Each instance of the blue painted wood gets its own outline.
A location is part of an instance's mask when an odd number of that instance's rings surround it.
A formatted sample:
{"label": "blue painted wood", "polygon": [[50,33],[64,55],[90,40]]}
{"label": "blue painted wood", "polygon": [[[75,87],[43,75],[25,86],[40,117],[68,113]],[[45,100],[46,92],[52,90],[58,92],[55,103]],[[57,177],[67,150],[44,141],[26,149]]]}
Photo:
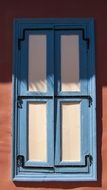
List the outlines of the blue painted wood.
{"label": "blue painted wood", "polygon": [[[80,30],[66,30],[62,29],[64,30],[56,30],[55,33],[55,63],[56,76],[55,80],[56,84],[55,94],[69,96],[82,95],[86,95],[88,94],[88,90],[87,73],[87,63],[86,65],[87,59],[87,42],[83,40],[82,33],[82,31]],[[61,90],[61,35],[78,35],[79,37],[79,69],[80,86],[80,91],[69,91],[65,92]]]}
{"label": "blue painted wood", "polygon": [[90,93],[93,99],[93,103],[90,110],[90,121],[91,125],[90,134],[90,139],[94,139],[92,140],[90,140],[90,152],[93,156],[93,167],[91,171],[90,172],[96,180],[97,178],[97,129],[96,124],[97,126],[96,119],[96,82],[95,65],[95,47],[94,30],[94,20],[90,20],[90,24],[88,26],[88,34],[90,37],[90,47],[88,51],[88,72],[89,70],[88,74],[89,86],[88,85]]}
{"label": "blue painted wood", "polygon": [[[57,113],[56,130],[56,137],[55,158],[55,166],[76,166],[83,166],[85,163],[85,156],[89,154],[89,138],[90,128],[89,123],[86,122],[89,121],[89,113],[88,100],[80,99],[72,98],[74,99],[67,98],[65,99],[59,99],[55,100],[57,101],[56,105],[57,105],[56,111]],[[62,129],[61,123],[62,119],[61,114],[61,105],[65,102],[66,102],[70,103],[75,102],[80,104],[80,137],[81,141],[80,139],[81,158],[80,162],[68,161],[62,161],[61,158],[61,127]],[[78,168],[75,169],[77,169],[76,171],[78,172]],[[72,172],[72,167],[71,170]],[[81,171],[82,173],[82,168]],[[71,116],[72,118],[72,115]]]}
{"label": "blue painted wood", "polygon": [[[53,19],[55,18],[46,19],[42,18],[40,19],[14,19],[14,23],[13,52],[13,61],[14,65],[13,70],[13,131],[12,133],[13,137],[12,144],[12,177],[13,181],[93,181],[97,180],[97,170],[96,139],[96,105],[95,82],[95,63],[94,40],[94,24],[92,18],[75,18],[59,18]],[[65,163],[61,163],[58,167],[54,165],[54,155],[55,157],[55,162],[58,158],[58,152],[51,146],[58,148],[55,144],[57,144],[59,138],[58,135],[58,131],[57,127],[58,119],[59,109],[58,111],[57,101],[55,97],[57,95],[62,97],[66,95],[69,99],[71,95],[71,92],[67,92],[66,94],[62,92],[57,93],[57,87],[54,81],[54,77],[56,82],[57,80],[56,73],[60,74],[56,68],[55,64],[59,64],[57,63],[58,57],[54,54],[61,55],[57,53],[57,49],[60,48],[58,43],[59,41],[58,37],[60,36],[61,32],[67,33],[71,32],[72,28],[73,29],[72,33],[77,33],[80,37],[80,55],[81,53],[80,61],[84,69],[81,68],[81,83],[84,87],[84,95],[90,95],[93,101],[92,106],[88,107],[88,100],[80,100],[82,102],[81,107],[81,115],[83,115],[81,121],[85,124],[82,126],[81,124],[81,135],[82,158],[87,154],[91,154],[93,158],[93,162],[91,166],[83,168],[76,167],[74,168],[66,165],[65,169]],[[26,117],[26,107],[28,101],[42,101],[45,95],[47,102],[51,102],[48,107],[48,118],[54,115],[53,120],[50,119],[48,120],[50,128],[48,129],[49,137],[48,141],[49,146],[48,148],[49,152],[48,159],[50,166],[48,167],[43,163],[36,167],[36,163],[29,162],[27,159],[27,152],[26,146],[27,136],[26,125],[22,130],[21,126],[25,122],[23,118]],[[32,33],[38,33],[38,32],[42,33],[47,34],[48,42],[48,51],[48,67],[47,76],[51,73],[50,77],[52,78],[48,77],[48,92],[44,93],[38,92],[27,92],[27,72],[26,67],[24,62],[28,63],[27,62],[28,45],[27,40],[29,34]],[[24,154],[25,156],[25,164],[28,164],[28,167],[17,167],[17,155]],[[21,95],[21,96],[25,96],[28,98],[23,100],[24,109],[17,109],[17,97]],[[80,28],[84,29],[84,35],[86,39],[89,38],[89,48],[87,49],[86,45],[86,41],[83,40]],[[78,96],[82,95],[83,91],[82,89],[80,93],[72,92],[72,96]],[[18,49],[18,39],[21,39],[21,50]],[[26,76],[26,80],[24,82],[23,77]],[[71,101],[79,101],[79,99],[75,99]],[[57,110],[52,108],[56,106]],[[87,121],[84,117],[89,118]],[[88,70],[84,74],[84,70]],[[84,80],[82,80],[82,76],[84,76]],[[34,95],[36,99],[32,99]],[[22,137],[21,131],[23,134],[23,140]],[[87,131],[87,124],[89,128]],[[85,139],[82,139],[83,135]],[[49,143],[52,140],[53,143]],[[26,38],[23,40],[24,36]],[[23,121],[20,123],[21,119]],[[22,131],[25,130],[25,133]],[[25,109],[23,114],[23,110]],[[53,134],[52,136],[51,131]]]}
{"label": "blue painted wood", "polygon": [[[47,173],[49,174],[45,173],[32,172],[28,173],[27,172],[25,173],[26,172],[22,173],[20,172],[19,174],[14,176],[13,181],[29,181],[34,182],[32,181],[38,182],[38,181],[42,182],[45,181],[43,182],[50,181],[94,181],[98,180],[95,178],[97,177],[88,173],[72,173],[74,174],[68,173]],[[90,169],[90,172],[92,172],[92,169]]]}
{"label": "blue painted wood", "polygon": [[[53,167],[54,165],[54,125],[53,116],[54,118],[53,111],[53,101],[49,99],[26,99],[28,100],[23,99],[22,109],[19,109],[19,119],[20,117],[19,125],[18,130],[19,128],[19,139],[20,137],[19,143],[20,141],[19,148],[19,155],[23,155],[25,160],[24,165],[26,167],[34,167],[38,166],[43,167]],[[42,103],[46,103],[47,109],[46,119],[47,121],[47,133],[46,131],[47,137],[47,162],[37,161],[35,161],[29,160],[28,151],[28,127],[31,127],[29,126],[28,125],[28,120],[29,116],[28,109],[28,104],[32,102],[33,103],[38,103],[36,102]],[[42,134],[42,131],[41,132]]]}
{"label": "blue painted wood", "polygon": [[[20,41],[20,45],[21,47],[20,52],[21,56],[20,70],[21,70],[20,75],[20,95],[25,96],[29,95],[32,96],[44,95],[48,96],[49,95],[53,95],[53,84],[54,80],[53,71],[53,44],[51,39],[53,39],[52,35],[52,31],[44,30],[30,30],[29,32],[29,30],[25,32],[25,39]],[[47,91],[45,92],[39,92],[41,91],[35,92],[34,91],[32,92],[28,91],[28,61],[29,43],[29,35],[32,35],[30,34],[37,35],[46,35],[46,75]]]}
{"label": "blue painted wood", "polygon": [[18,89],[17,80],[17,76],[18,72],[17,74],[18,57],[18,50],[16,46],[17,42],[17,40],[16,36],[18,36],[19,29],[18,26],[14,20],[13,25],[13,62],[14,64],[12,66],[12,72],[13,70],[12,75],[12,108],[13,106],[12,113],[12,150],[11,159],[12,157],[11,162],[11,177],[14,178],[15,174],[16,176],[15,172],[17,169],[16,160],[17,150],[16,146],[17,142],[17,111],[16,106],[17,106],[16,102],[17,98],[17,87]]}

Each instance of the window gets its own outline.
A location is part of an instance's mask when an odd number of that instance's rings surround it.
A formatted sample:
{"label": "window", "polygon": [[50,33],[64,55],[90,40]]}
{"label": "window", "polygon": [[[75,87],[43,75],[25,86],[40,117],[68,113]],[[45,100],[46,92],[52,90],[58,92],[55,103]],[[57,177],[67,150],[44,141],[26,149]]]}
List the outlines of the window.
{"label": "window", "polygon": [[14,181],[67,181],[96,180],[96,117],[95,113],[96,109],[95,90],[95,74],[94,51],[94,40],[93,19],[69,19],[15,19],[14,24],[14,49],[13,88],[13,144],[12,177]]}

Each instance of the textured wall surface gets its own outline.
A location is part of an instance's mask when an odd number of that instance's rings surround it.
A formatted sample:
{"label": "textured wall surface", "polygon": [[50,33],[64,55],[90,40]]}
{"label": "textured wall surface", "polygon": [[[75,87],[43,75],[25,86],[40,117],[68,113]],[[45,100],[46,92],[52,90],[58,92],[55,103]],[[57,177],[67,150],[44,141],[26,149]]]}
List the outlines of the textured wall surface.
{"label": "textured wall surface", "polygon": [[[105,0],[100,1],[96,0],[58,0],[9,0],[1,0],[0,3],[0,190],[23,190],[25,189],[30,190],[39,189],[37,190],[54,189],[66,189],[89,190],[107,190],[107,1]],[[63,183],[65,182],[31,183],[14,183],[10,180],[11,160],[11,125],[12,107],[12,75],[12,22],[14,17],[77,17],[93,17],[95,20],[95,29],[96,65],[97,89],[97,118],[98,156],[98,182],[69,182]]]}

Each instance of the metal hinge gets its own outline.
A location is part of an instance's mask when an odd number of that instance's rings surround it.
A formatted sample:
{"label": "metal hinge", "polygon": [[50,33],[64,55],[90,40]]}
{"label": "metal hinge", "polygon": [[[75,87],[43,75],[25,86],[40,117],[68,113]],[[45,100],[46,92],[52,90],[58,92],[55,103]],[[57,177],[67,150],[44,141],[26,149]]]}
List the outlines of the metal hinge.
{"label": "metal hinge", "polygon": [[21,98],[22,97],[18,97],[17,102],[17,107],[21,109],[24,107],[22,107],[23,101]]}
{"label": "metal hinge", "polygon": [[[93,158],[91,154],[89,154],[85,156],[85,161],[86,159],[85,164],[84,166],[89,166],[90,167],[93,163]],[[17,167],[24,167],[24,156],[22,155],[17,155]]]}
{"label": "metal hinge", "polygon": [[17,167],[23,167],[24,165],[24,156],[22,155],[17,155]]}
{"label": "metal hinge", "polygon": [[91,166],[93,162],[93,158],[91,154],[87,154],[89,155],[86,155],[87,159],[87,165],[90,166]]}
{"label": "metal hinge", "polygon": [[91,96],[88,96],[89,103],[89,107],[91,107],[93,101]]}
{"label": "metal hinge", "polygon": [[55,95],[54,98],[63,98],[61,99],[65,98],[69,98],[74,99],[74,98],[79,99],[87,99],[89,103],[89,105],[88,103],[89,107],[91,107],[93,100],[91,96],[89,95],[80,95],[76,96],[78,95],[72,96],[64,96],[66,95],[62,96],[58,95],[59,96]]}

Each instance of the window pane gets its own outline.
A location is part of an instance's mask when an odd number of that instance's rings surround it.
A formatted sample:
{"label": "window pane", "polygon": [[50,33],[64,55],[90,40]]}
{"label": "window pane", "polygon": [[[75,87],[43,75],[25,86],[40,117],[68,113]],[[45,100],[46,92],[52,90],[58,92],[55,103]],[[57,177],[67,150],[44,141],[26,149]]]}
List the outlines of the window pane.
{"label": "window pane", "polygon": [[28,90],[31,91],[46,91],[46,35],[29,35],[29,59],[28,63],[29,67],[28,72]]}
{"label": "window pane", "polygon": [[80,89],[79,72],[79,36],[77,35],[61,35],[61,90],[64,91],[79,91]]}
{"label": "window pane", "polygon": [[29,133],[28,140],[28,154],[29,160],[42,161],[46,161],[47,159],[47,143],[46,130],[47,132],[46,125],[46,103],[42,103],[38,102],[39,103],[29,103],[28,108],[28,135]]}
{"label": "window pane", "polygon": [[61,108],[62,128],[62,161],[80,161],[80,103],[76,102],[66,102],[61,104]]}

